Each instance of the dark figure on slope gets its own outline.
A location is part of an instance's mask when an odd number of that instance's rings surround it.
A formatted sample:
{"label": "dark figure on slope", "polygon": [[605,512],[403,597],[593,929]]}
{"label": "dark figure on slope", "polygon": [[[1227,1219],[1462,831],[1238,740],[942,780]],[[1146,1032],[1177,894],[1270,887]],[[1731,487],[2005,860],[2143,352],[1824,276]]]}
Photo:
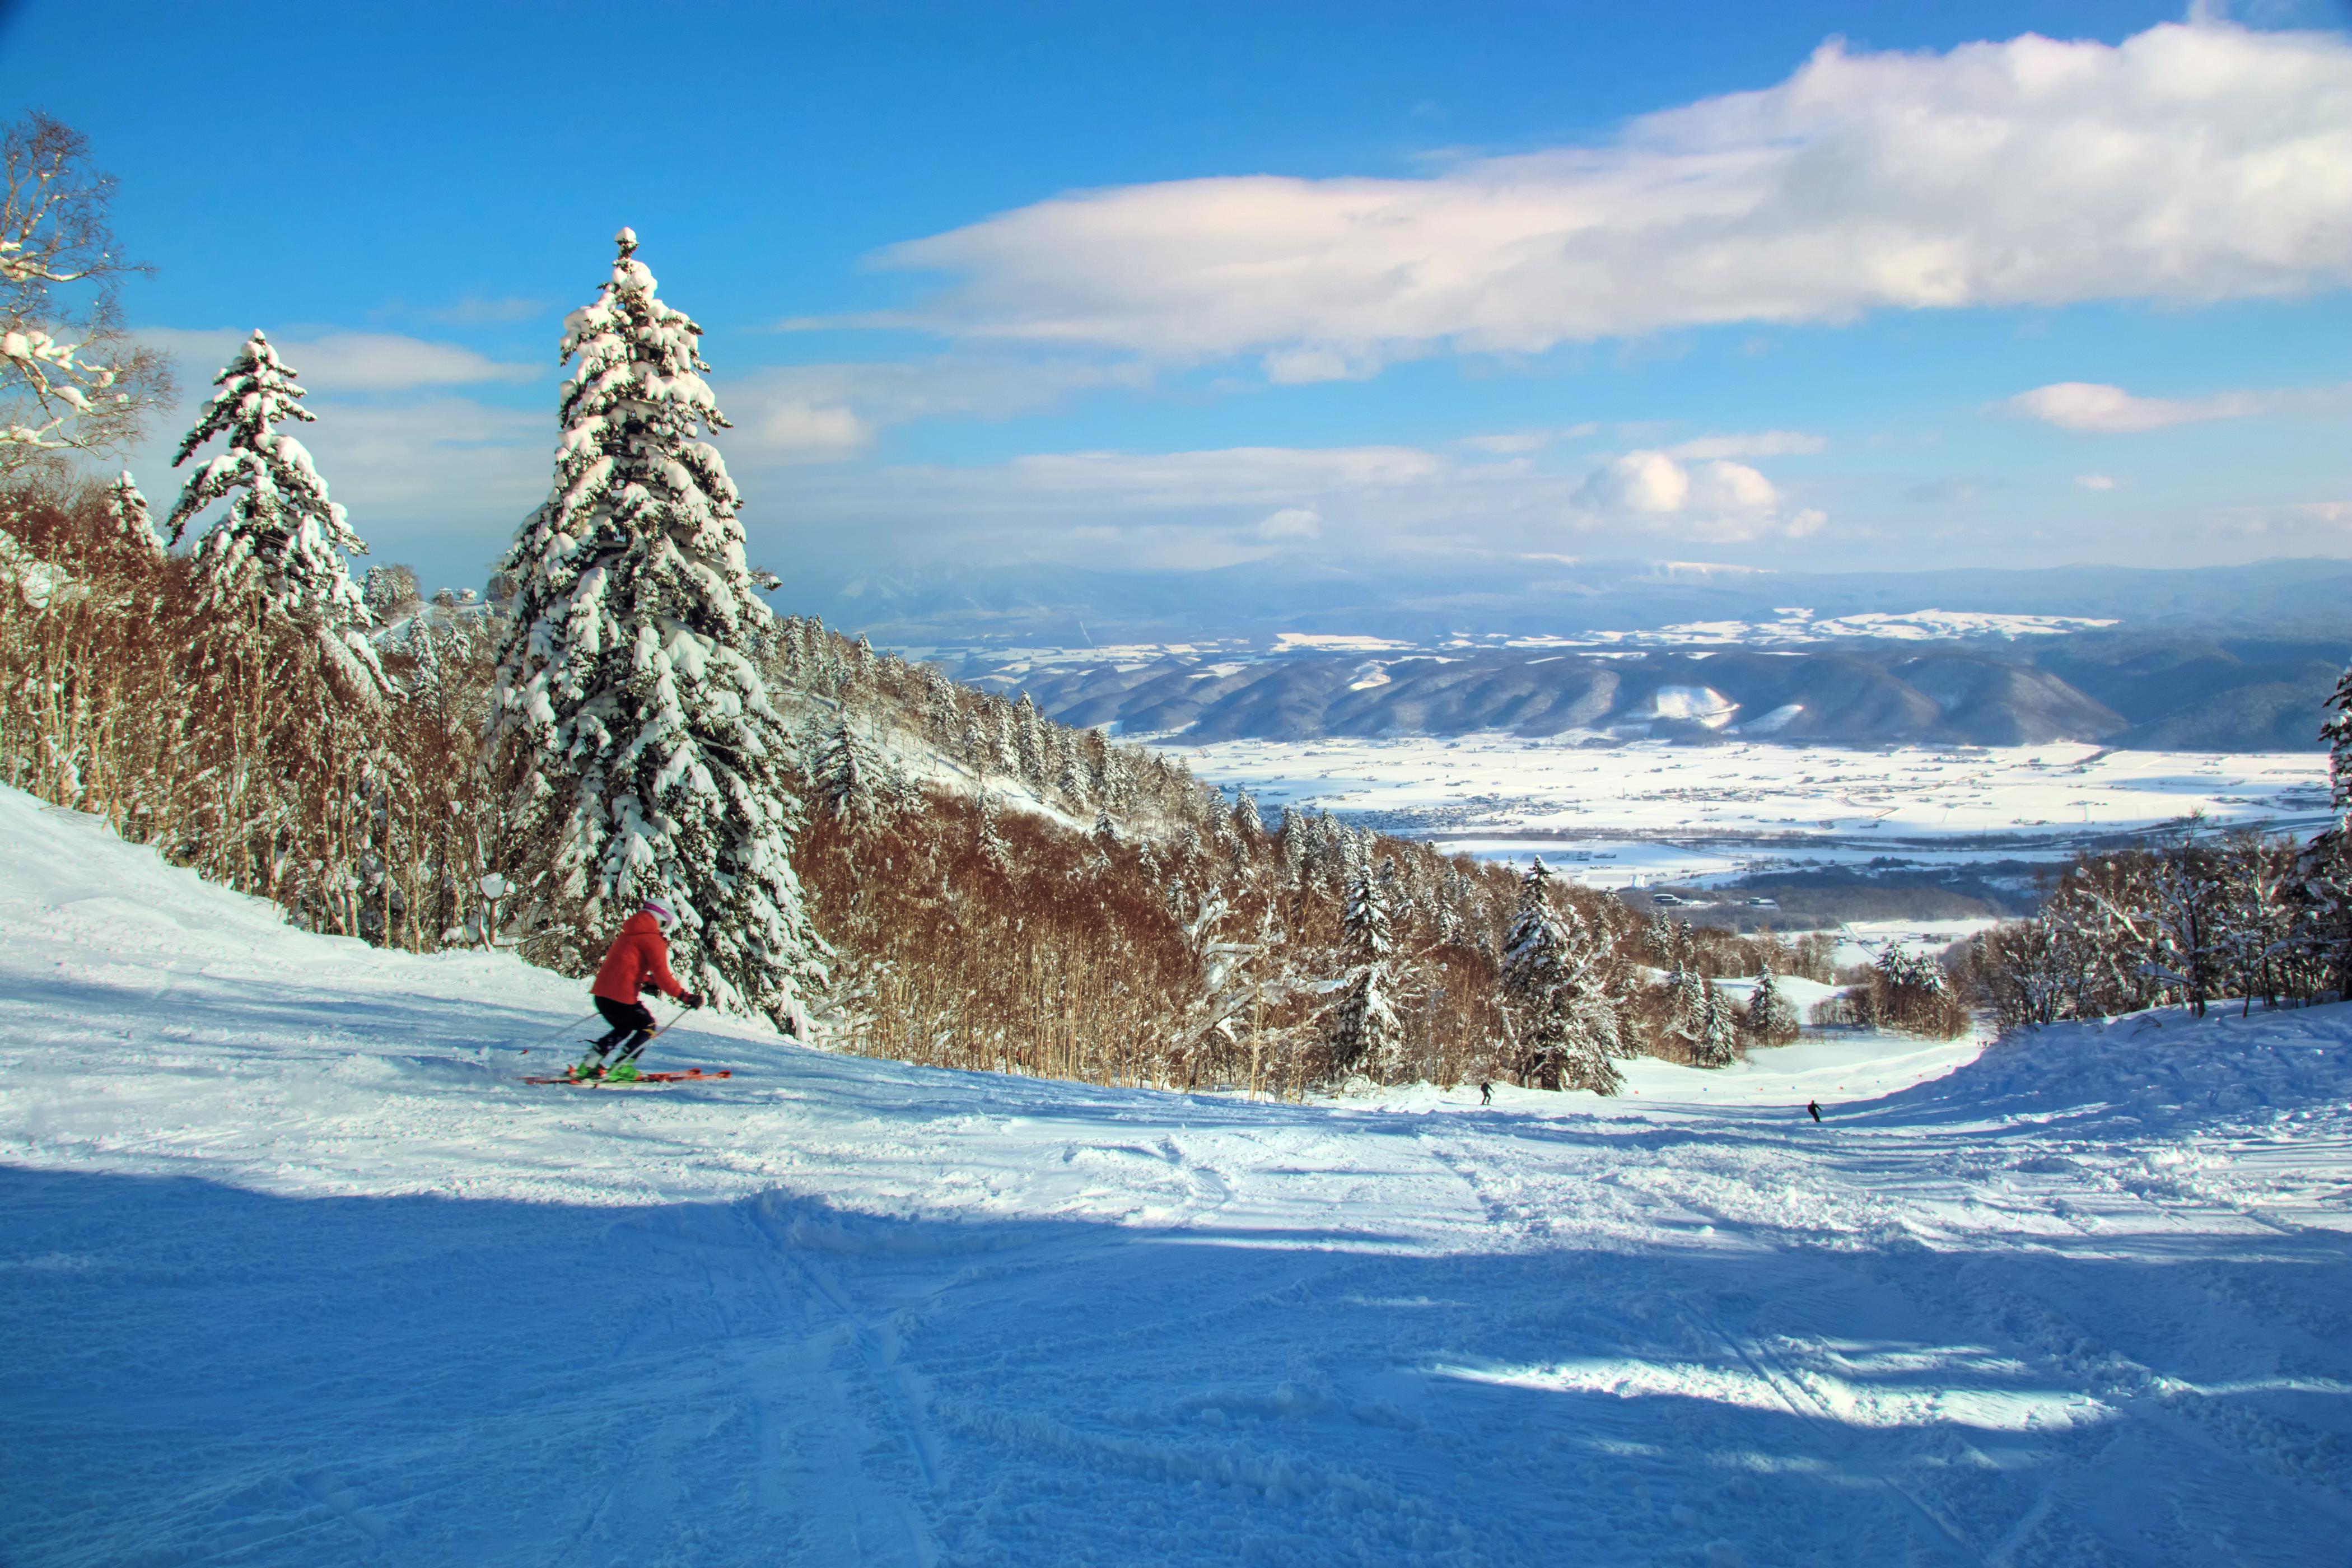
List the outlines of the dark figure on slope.
{"label": "dark figure on slope", "polygon": [[1817,1123],[1821,1122],[1822,1119],[1817,1101],[1809,1100],[1807,1108],[1813,1121]]}
{"label": "dark figure on slope", "polygon": [[1481,1106],[1491,1106],[1492,1100],[1491,1082],[1482,1080],[1479,1085],[1481,1096]]}
{"label": "dark figure on slope", "polygon": [[657,1029],[653,1013],[639,999],[641,990],[649,984],[695,1009],[703,1004],[700,994],[687,991],[669,969],[664,931],[673,919],[671,910],[658,900],[649,900],[625,921],[601,964],[592,989],[596,1010],[611,1026],[574,1070],[579,1077],[605,1077],[607,1054],[617,1046],[622,1048],[614,1067],[614,1077],[635,1077],[636,1057]]}

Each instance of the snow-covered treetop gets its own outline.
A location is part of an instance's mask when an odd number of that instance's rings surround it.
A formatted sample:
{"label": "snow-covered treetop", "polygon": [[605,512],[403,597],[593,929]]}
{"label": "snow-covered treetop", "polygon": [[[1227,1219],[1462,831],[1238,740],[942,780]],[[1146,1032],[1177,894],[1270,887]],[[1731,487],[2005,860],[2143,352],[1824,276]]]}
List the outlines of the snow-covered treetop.
{"label": "snow-covered treetop", "polygon": [[305,393],[262,331],[257,330],[214,381],[217,389],[176,451],[174,465],[185,463],[207,442],[219,437],[226,448],[193,474],[167,520],[168,535],[176,543],[194,517],[216,501],[228,500],[228,510],[200,542],[194,557],[213,598],[225,603],[252,585],[277,609],[317,626],[381,682],[373,649],[359,631],[372,621],[361,591],[350,575],[343,553],[367,552],[300,442],[275,429],[280,422],[316,419],[301,404]]}
{"label": "snow-covered treetop", "polygon": [[165,552],[164,543],[152,523],[148,502],[136,485],[131,472],[127,468],[106,489],[106,510],[122,542],[133,551],[152,557],[161,557]]}
{"label": "snow-covered treetop", "polygon": [[[261,330],[255,330],[236,356],[213,380],[217,390],[174,455],[174,466],[186,462],[196,449],[216,436],[227,437],[230,446],[263,449],[292,439],[276,435],[274,425],[286,422],[314,422],[316,416],[300,405],[307,393],[293,379],[299,373],[285,364]],[[301,466],[308,469],[310,460],[296,443]]]}

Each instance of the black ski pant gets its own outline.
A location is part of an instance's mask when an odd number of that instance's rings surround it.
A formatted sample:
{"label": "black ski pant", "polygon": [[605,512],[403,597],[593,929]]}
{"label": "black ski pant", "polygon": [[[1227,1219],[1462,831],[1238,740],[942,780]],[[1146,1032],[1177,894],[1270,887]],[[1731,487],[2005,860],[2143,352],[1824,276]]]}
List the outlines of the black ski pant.
{"label": "black ski pant", "polygon": [[644,1044],[656,1030],[656,1019],[642,1002],[623,1003],[597,994],[593,999],[597,1011],[613,1028],[594,1043],[600,1056],[620,1044],[625,1058]]}

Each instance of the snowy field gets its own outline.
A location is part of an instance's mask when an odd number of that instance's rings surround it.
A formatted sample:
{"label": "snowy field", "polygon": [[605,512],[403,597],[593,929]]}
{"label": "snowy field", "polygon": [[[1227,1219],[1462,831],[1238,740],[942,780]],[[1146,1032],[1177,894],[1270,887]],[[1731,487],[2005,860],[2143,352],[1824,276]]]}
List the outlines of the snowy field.
{"label": "snowy field", "polygon": [[2010,748],[1844,748],[1736,743],[1694,747],[1643,741],[1616,747],[1585,747],[1495,736],[1282,742],[1235,741],[1180,749],[1198,775],[1216,784],[1248,786],[1269,816],[1282,805],[1310,805],[1480,855],[1517,858],[1538,852],[1585,882],[1609,887],[1719,876],[1800,861],[1853,862],[1893,854],[1927,865],[1994,858],[2063,859],[2080,843],[2118,832],[2147,832],[2201,809],[2214,826],[2259,822],[2308,829],[2327,808],[2326,757],[2321,753],[2216,754],[2105,750],[2078,742]]}
{"label": "snowy field", "polygon": [[823,1054],[703,1020],[666,1038],[667,1064],[734,1067],[727,1084],[650,1091],[526,1089],[519,1044],[567,1032],[582,987],[483,954],[413,958],[304,934],[77,818],[0,792],[0,985],[15,1024],[0,1051],[0,1413],[5,1564],[1544,1563],[2343,1563],[2352,1527],[2352,1008],[2205,1021],[2152,1015],[1996,1047],[1812,1039],[1718,1075],[1638,1062],[1625,1099],[1407,1089],[1373,1102],[1287,1106],[954,1074]]}

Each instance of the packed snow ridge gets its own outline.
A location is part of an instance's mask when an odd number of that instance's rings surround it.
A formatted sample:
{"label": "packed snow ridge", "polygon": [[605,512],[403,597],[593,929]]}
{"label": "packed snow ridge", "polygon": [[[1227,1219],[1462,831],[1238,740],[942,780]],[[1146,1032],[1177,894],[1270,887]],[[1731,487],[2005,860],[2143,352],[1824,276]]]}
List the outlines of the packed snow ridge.
{"label": "packed snow ridge", "polygon": [[0,791],[0,986],[13,1015],[0,1065],[0,1305],[16,1337],[0,1370],[0,1445],[12,1481],[0,1549],[6,1563],[2160,1563],[2339,1562],[2352,1515],[2352,1010],[2138,1016],[1990,1046],[1813,1038],[1714,1075],[1640,1060],[1622,1100],[1471,1088],[1297,1106],[956,1074],[830,1055],[702,1015],[661,1040],[665,1066],[734,1068],[724,1083],[639,1092],[526,1086],[576,1036],[583,987],[498,954],[405,955],[300,932],[78,816]]}

